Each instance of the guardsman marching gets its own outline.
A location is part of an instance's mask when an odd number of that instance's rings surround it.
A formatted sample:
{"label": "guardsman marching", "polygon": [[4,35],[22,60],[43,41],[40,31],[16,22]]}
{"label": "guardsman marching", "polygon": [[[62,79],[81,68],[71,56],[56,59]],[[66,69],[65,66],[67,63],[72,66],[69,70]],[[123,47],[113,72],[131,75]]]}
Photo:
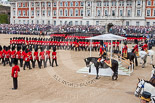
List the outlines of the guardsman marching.
{"label": "guardsman marching", "polygon": [[127,52],[128,50],[127,41],[124,41],[124,47],[122,51],[123,55],[123,57],[127,58]]}
{"label": "guardsman marching", "polygon": [[46,66],[47,68],[47,63],[48,59],[51,67],[51,60],[50,56],[50,52],[49,48],[50,50],[49,46],[47,46],[46,55]]}
{"label": "guardsman marching", "polygon": [[29,51],[26,47],[24,58],[25,63],[24,64],[23,70],[25,70],[25,66],[28,67],[30,68],[28,69],[32,69],[30,65],[30,60]]}
{"label": "guardsman marching", "polygon": [[24,46],[22,47],[21,60],[20,67],[23,67],[24,56],[27,54],[25,52],[26,46]]}
{"label": "guardsman marching", "polygon": [[42,61],[44,65],[44,69],[46,67],[45,56],[45,54],[44,47],[39,48],[41,49],[40,56],[40,68],[42,65]]}
{"label": "guardsman marching", "polygon": [[12,46],[11,58],[11,62],[10,66],[12,66],[12,62],[13,64],[15,57],[16,59],[16,53],[15,46]]}
{"label": "guardsman marching", "polygon": [[56,47],[53,47],[52,58],[52,68],[53,66],[54,60],[56,64],[56,66],[58,66],[57,61],[56,51]]}
{"label": "guardsman marching", "polygon": [[142,47],[143,50],[147,53],[148,53],[148,49],[147,40],[145,40],[145,43]]}
{"label": "guardsman marching", "polygon": [[39,58],[38,47],[37,45],[34,49],[35,49],[34,53],[34,57],[33,68],[35,68],[35,63],[37,60],[38,64],[38,67],[41,69]]}
{"label": "guardsman marching", "polygon": [[17,65],[19,60],[20,62],[20,67],[21,65],[21,46],[19,45],[17,45],[17,50],[16,55],[17,63]]}
{"label": "guardsman marching", "polygon": [[135,40],[136,46],[135,44],[133,51],[134,49],[133,53],[134,52],[138,58],[139,55],[138,48],[138,40],[135,39]]}

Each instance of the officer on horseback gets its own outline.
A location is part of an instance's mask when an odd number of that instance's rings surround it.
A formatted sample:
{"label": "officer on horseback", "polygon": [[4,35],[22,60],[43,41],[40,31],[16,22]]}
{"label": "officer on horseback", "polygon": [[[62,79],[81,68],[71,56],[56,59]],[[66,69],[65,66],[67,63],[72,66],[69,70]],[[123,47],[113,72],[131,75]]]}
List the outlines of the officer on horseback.
{"label": "officer on horseback", "polygon": [[137,56],[139,56],[138,47],[138,40],[136,38],[135,41],[136,45],[134,46],[133,51],[136,55]]}
{"label": "officer on horseback", "polygon": [[124,41],[124,47],[122,51],[123,55],[123,57],[127,58],[127,49],[128,51],[127,41]]}
{"label": "officer on horseback", "polygon": [[148,53],[148,44],[147,46],[148,41],[146,40],[145,39],[145,43],[142,47],[143,50],[147,53]]}
{"label": "officer on horseback", "polygon": [[98,60],[96,61],[100,62],[103,58],[103,60],[106,60],[106,53],[105,49],[103,45],[103,42],[100,42],[100,51],[99,56],[100,56]]}

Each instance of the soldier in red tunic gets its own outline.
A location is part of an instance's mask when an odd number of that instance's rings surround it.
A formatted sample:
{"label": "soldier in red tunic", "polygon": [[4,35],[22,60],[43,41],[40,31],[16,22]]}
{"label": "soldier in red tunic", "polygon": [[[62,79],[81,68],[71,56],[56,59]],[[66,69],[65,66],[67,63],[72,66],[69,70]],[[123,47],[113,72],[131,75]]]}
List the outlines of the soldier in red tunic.
{"label": "soldier in red tunic", "polygon": [[20,67],[21,65],[21,46],[19,45],[18,44],[17,49],[16,55],[17,63],[17,65],[19,60],[20,62]]}
{"label": "soldier in red tunic", "polygon": [[47,63],[48,59],[51,67],[51,61],[50,54],[50,50],[49,46],[47,46],[46,55],[46,66],[47,68]]}
{"label": "soldier in red tunic", "polygon": [[24,64],[23,70],[25,70],[25,66],[29,67],[29,69],[32,69],[30,65],[30,60],[29,51],[26,47],[24,58],[25,63]]}
{"label": "soldier in red tunic", "polygon": [[13,87],[12,90],[16,90],[18,87],[18,82],[17,77],[18,79],[18,73],[20,70],[19,66],[17,65],[17,61],[19,60],[15,59],[14,62],[14,66],[12,67],[12,71],[11,75],[13,79],[13,85],[14,89]]}
{"label": "soldier in red tunic", "polygon": [[23,67],[23,63],[24,57],[26,53],[25,52],[26,46],[24,46],[22,47],[21,60],[20,67]]}
{"label": "soldier in red tunic", "polygon": [[38,47],[37,45],[34,49],[35,49],[34,56],[33,68],[35,68],[35,63],[37,60],[38,64],[38,67],[41,69],[39,58]]}
{"label": "soldier in red tunic", "polygon": [[148,47],[147,43],[148,43],[146,39],[145,42],[145,43],[142,47],[143,50],[147,53],[148,53]]}
{"label": "soldier in red tunic", "polygon": [[10,66],[12,66],[12,62],[13,64],[15,57],[16,59],[16,53],[15,46],[12,46],[11,58],[11,62]]}
{"label": "soldier in red tunic", "polygon": [[9,45],[7,48],[6,46],[5,58],[5,63],[8,64],[9,62],[9,66],[11,64],[10,59],[9,60],[11,53]]}
{"label": "soldier in red tunic", "polygon": [[40,66],[42,66],[42,61],[44,64],[44,69],[46,67],[45,56],[45,54],[44,47],[39,48],[41,49],[40,56]]}
{"label": "soldier in red tunic", "polygon": [[56,66],[58,66],[57,61],[56,51],[56,47],[53,47],[52,58],[52,68],[53,66],[54,60],[56,64]]}

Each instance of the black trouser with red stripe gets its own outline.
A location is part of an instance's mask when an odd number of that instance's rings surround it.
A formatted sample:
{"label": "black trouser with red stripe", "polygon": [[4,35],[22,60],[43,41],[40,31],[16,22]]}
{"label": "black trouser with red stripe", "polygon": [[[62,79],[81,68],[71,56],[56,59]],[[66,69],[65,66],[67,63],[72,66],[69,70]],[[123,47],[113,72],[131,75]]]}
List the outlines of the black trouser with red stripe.
{"label": "black trouser with red stripe", "polygon": [[46,58],[46,68],[47,66],[47,62],[49,59],[50,67],[51,65],[51,58]]}
{"label": "black trouser with red stripe", "polygon": [[14,59],[16,58],[11,58],[11,62],[10,65],[11,67],[14,62]]}
{"label": "black trouser with red stripe", "polygon": [[31,69],[30,62],[31,61],[25,61],[24,65],[23,70],[25,70],[25,66],[29,67],[29,69]]}
{"label": "black trouser with red stripe", "polygon": [[3,63],[5,67],[6,62],[8,65],[8,62],[10,66],[11,64],[10,59],[9,58],[5,58],[4,63]]}
{"label": "black trouser with red stripe", "polygon": [[46,65],[45,59],[41,59],[40,62],[40,68],[42,65],[42,61],[44,63],[44,67],[45,69]]}
{"label": "black trouser with red stripe", "polygon": [[13,78],[13,85],[14,89],[17,89],[18,87],[18,79],[17,78]]}
{"label": "black trouser with red stripe", "polygon": [[33,68],[35,68],[35,62],[37,61],[38,63],[38,67],[41,68],[40,61],[39,60],[34,60],[33,64]]}
{"label": "black trouser with red stripe", "polygon": [[58,66],[57,63],[57,59],[52,59],[52,68],[53,66],[54,60],[57,67]]}

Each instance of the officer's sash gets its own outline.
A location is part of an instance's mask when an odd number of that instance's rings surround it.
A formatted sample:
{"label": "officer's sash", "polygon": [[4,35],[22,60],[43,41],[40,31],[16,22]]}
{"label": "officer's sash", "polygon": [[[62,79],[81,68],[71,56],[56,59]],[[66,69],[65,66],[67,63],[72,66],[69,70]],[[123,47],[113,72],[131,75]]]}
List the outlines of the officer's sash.
{"label": "officer's sash", "polygon": [[112,59],[108,60],[103,61],[110,67],[112,67],[111,60]]}

